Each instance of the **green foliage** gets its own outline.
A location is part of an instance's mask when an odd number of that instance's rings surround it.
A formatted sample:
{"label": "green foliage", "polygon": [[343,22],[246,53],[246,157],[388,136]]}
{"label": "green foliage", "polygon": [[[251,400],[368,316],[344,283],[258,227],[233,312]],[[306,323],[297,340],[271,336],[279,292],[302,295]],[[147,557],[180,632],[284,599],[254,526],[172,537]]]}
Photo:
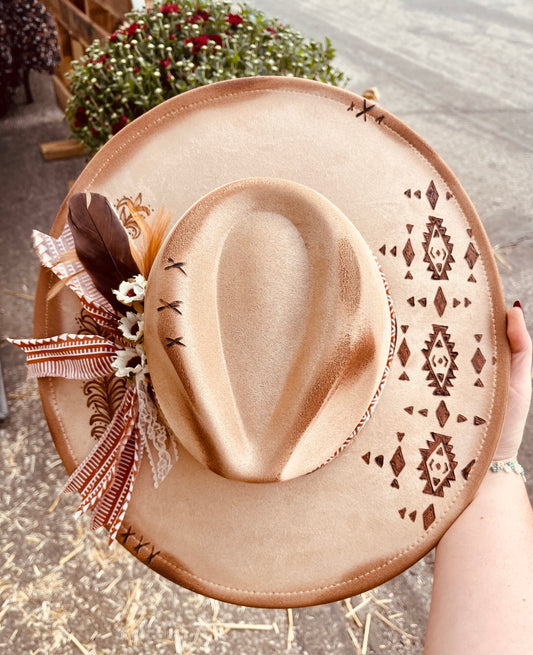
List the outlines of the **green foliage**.
{"label": "green foliage", "polygon": [[84,57],[74,63],[70,76],[72,97],[65,111],[73,133],[82,142],[90,154],[94,154],[110,137],[135,118],[167,99],[190,89],[217,81],[257,75],[279,75],[309,78],[335,85],[347,82],[344,74],[330,65],[335,52],[327,38],[324,44],[305,38],[293,29],[267,17],[263,13],[244,4],[239,5],[239,14],[231,13],[232,2],[179,0],[173,3],[157,4],[150,10],[134,11],[126,15],[126,21],[117,32],[113,33],[103,47],[96,41],[88,48]]}

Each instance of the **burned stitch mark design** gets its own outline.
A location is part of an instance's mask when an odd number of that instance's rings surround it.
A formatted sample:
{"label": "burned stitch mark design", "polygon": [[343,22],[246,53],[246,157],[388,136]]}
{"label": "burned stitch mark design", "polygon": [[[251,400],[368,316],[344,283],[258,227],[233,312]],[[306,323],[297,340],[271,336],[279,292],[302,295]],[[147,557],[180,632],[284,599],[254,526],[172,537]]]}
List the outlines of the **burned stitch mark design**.
{"label": "burned stitch mark design", "polygon": [[185,262],[175,262],[170,256],[168,259],[168,265],[164,267],[164,270],[177,269],[181,271],[185,276],[187,274],[186,273],[184,269]]}
{"label": "burned stitch mark design", "polygon": [[158,555],[159,555],[160,551],[154,551],[154,547],[152,545],[151,551],[146,560],[145,559],[145,564],[150,565],[153,559]]}
{"label": "burned stitch mark design", "polygon": [[449,279],[447,274],[451,269],[451,264],[455,262],[452,254],[453,246],[450,242],[450,236],[446,234],[446,229],[443,225],[443,219],[438,217],[428,216],[429,221],[426,225],[428,231],[423,233],[424,237],[423,245],[425,253],[423,261],[429,264],[427,270],[432,272],[432,279],[437,280]]}
{"label": "burned stitch mark design", "polygon": [[433,325],[433,331],[426,342],[426,348],[422,352],[426,360],[422,369],[428,371],[426,379],[430,381],[428,386],[434,388],[433,395],[441,395],[450,396],[449,387],[453,386],[452,380],[455,378],[454,370],[458,370],[455,360],[458,354],[453,350],[455,344],[450,341],[450,336],[447,330],[447,326],[437,325]]}
{"label": "burned stitch mark design", "polygon": [[364,122],[367,122],[367,115],[374,119],[377,124],[381,125],[385,118],[385,115],[374,116],[370,116],[369,112],[377,106],[377,104],[367,105],[367,99],[363,97],[363,109],[355,113],[358,108],[354,102],[351,102],[350,106],[347,107],[347,111],[355,112],[354,113],[355,118],[360,118],[362,115]]}
{"label": "burned stitch mark design", "polygon": [[182,316],[182,312],[177,308],[182,304],[182,300],[177,300],[169,302],[162,299],[160,299],[161,304],[157,309],[158,312],[168,309],[172,310],[178,314]]}
{"label": "burned stitch mark design", "polygon": [[422,456],[422,459],[417,469],[421,471],[420,479],[427,481],[422,493],[443,497],[445,487],[450,487],[455,478],[454,470],[457,464],[451,443],[450,445],[451,437],[449,436],[432,432],[432,441],[426,441],[428,448],[423,448],[419,449]]}
{"label": "burned stitch mark design", "polygon": [[122,543],[124,546],[127,542],[129,538],[135,536],[135,534],[132,530],[131,526],[129,526],[126,532],[123,533],[118,535],[118,539],[122,539]]}
{"label": "burned stitch mark design", "polygon": [[148,542],[143,542],[143,537],[141,536],[137,544],[133,549],[136,553],[138,555],[140,550],[144,547],[146,547],[150,545],[150,543]]}
{"label": "burned stitch mark design", "polygon": [[182,337],[176,337],[174,338],[170,337],[166,337],[166,341],[167,341],[166,347],[169,348],[175,345],[186,347],[182,340],[184,338]]}

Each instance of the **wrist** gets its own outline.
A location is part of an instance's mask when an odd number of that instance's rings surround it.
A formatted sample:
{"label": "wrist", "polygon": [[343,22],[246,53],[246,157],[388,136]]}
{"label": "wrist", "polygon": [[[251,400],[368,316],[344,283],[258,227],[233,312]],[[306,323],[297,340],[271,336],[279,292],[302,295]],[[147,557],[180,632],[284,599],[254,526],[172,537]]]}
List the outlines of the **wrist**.
{"label": "wrist", "polygon": [[516,458],[501,460],[493,460],[482,481],[474,497],[475,498],[486,495],[490,495],[495,492],[498,493],[505,492],[506,489],[514,487],[524,487],[526,479],[523,467],[517,462]]}

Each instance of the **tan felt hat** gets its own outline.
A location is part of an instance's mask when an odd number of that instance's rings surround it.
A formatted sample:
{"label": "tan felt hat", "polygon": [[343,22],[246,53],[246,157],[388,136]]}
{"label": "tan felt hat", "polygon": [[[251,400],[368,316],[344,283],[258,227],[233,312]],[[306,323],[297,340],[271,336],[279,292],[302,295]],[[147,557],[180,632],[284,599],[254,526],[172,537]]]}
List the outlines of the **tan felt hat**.
{"label": "tan felt hat", "polygon": [[[360,593],[403,571],[431,549],[472,498],[491,461],[505,414],[510,359],[502,290],[488,240],[471,203],[451,171],[421,138],[379,106],[344,90],[305,80],[278,77],[240,79],[200,88],[163,103],[121,131],[90,162],[74,186],[59,213],[50,237],[36,235],[36,246],[48,270],[40,272],[35,315],[35,339],[23,342],[32,372],[39,377],[44,408],[57,449],[72,476],[67,488],[82,491],[82,509],[93,509],[97,518],[136,558],[182,586],[228,602],[263,607],[292,607],[328,602]],[[69,266],[65,252],[72,240],[83,263],[79,219],[106,210],[105,197],[126,229],[139,273],[104,302],[101,278],[72,282],[51,299],[48,291]],[[163,207],[171,213],[167,237],[142,258],[139,254],[160,227]]]}

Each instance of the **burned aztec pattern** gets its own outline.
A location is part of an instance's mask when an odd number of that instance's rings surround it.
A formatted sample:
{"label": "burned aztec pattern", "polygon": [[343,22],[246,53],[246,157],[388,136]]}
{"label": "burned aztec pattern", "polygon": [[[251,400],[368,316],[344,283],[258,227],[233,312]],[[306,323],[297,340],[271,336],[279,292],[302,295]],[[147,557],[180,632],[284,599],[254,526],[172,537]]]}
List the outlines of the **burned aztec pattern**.
{"label": "burned aztec pattern", "polygon": [[[421,501],[417,507],[406,506],[399,502],[395,510],[398,520],[404,520],[428,530],[438,516],[438,500],[446,496],[458,480],[467,480],[475,463],[475,459],[459,463],[454,448],[454,425],[467,424],[474,429],[485,424],[487,419],[476,415],[452,414],[447,403],[454,393],[454,382],[458,368],[458,356],[454,336],[445,319],[450,311],[470,307],[472,294],[457,293],[451,274],[455,273],[460,257],[466,265],[466,281],[468,285],[476,285],[476,266],[479,256],[471,230],[467,228],[468,246],[460,253],[454,243],[454,235],[449,233],[445,218],[438,216],[440,207],[454,198],[448,190],[438,190],[434,181],[430,180],[426,189],[409,188],[404,191],[405,201],[422,205],[427,213],[422,230],[418,225],[418,238],[414,224],[406,223],[403,241],[392,244],[383,244],[378,250],[383,262],[393,257],[404,279],[416,283],[412,262],[423,262],[425,274],[432,282],[429,288],[425,280],[423,286],[426,291],[434,286],[434,292],[421,296],[414,292],[405,299],[403,309],[395,302],[398,318],[396,352],[398,380],[407,384],[410,380],[407,370],[414,357],[425,375],[425,383],[433,395],[440,398],[436,408],[410,405],[403,408],[404,415],[422,417],[428,421],[428,431],[411,435],[401,431],[395,432],[390,453],[368,451],[362,455],[363,464],[379,469],[387,477],[390,487],[400,492],[405,471],[414,466],[420,481]],[[92,414],[93,437],[99,438],[124,390],[115,377],[88,382],[84,391]],[[484,388],[483,375],[488,358],[483,349],[484,334],[472,334],[471,352],[460,358],[468,363],[473,388]],[[411,311],[434,307],[440,321],[431,324],[423,343],[410,341],[408,317]],[[142,218],[148,218],[153,211],[138,197],[116,199],[115,205],[121,220],[134,239],[138,236],[136,224],[130,214],[131,206]],[[121,543],[137,540],[133,552],[139,557],[143,553],[149,565],[158,554],[151,545],[135,535],[130,528],[119,536]],[[416,464],[406,462],[402,445],[404,438],[421,440],[417,446],[418,458]],[[181,301],[160,299],[159,312],[182,313]],[[165,270],[173,274],[186,275],[185,262],[169,260],[165,264]],[[99,331],[82,312],[80,320],[80,333],[92,334]],[[365,105],[356,117],[366,121],[368,114],[381,125],[382,116],[373,117],[374,105]],[[167,338],[168,349],[186,346],[182,336],[177,335]]]}
{"label": "burned aztec pattern", "polygon": [[[426,188],[409,188],[404,191],[405,201],[411,203],[412,210],[426,212],[423,229],[413,223],[406,223],[403,240],[393,244],[385,243],[378,249],[383,262],[393,259],[407,285],[413,284],[413,294],[406,297],[403,307],[395,303],[399,321],[396,354],[396,375],[398,380],[406,384],[411,383],[407,368],[416,362],[415,369],[424,371],[426,384],[432,395],[441,399],[430,407],[410,405],[403,408],[405,415],[420,417],[427,420],[427,432],[418,428],[416,435],[398,431],[388,454],[367,451],[361,456],[366,465],[379,467],[388,476],[390,487],[401,490],[402,473],[408,468],[402,444],[405,437],[411,445],[416,441],[417,463],[411,462],[416,468],[420,482],[421,501],[417,507],[406,506],[399,502],[396,510],[399,519],[421,524],[427,531],[437,518],[439,507],[438,502],[450,492],[458,480],[467,481],[476,459],[460,462],[454,449],[454,438],[460,438],[457,427],[466,423],[473,431],[486,423],[486,418],[477,415],[467,416],[461,413],[452,414],[450,407],[455,393],[454,385],[460,361],[471,381],[473,390],[484,388],[483,374],[489,356],[483,352],[484,335],[479,333],[471,335],[468,353],[462,352],[460,358],[453,332],[445,318],[452,312],[468,308],[472,303],[473,293],[461,293],[457,290],[477,284],[476,270],[479,254],[470,228],[465,228],[468,245],[460,251],[454,242],[458,235],[449,233],[445,218],[447,205],[454,197],[447,189],[439,190],[431,179]],[[431,321],[424,341],[410,339],[409,330],[416,318],[425,309],[436,310],[438,321]],[[413,273],[414,261],[423,262],[426,279],[422,285],[426,293],[420,296],[416,294],[416,278],[421,276],[421,266]],[[425,397],[417,391],[411,395],[412,399]],[[416,385],[421,386],[419,376]]]}

